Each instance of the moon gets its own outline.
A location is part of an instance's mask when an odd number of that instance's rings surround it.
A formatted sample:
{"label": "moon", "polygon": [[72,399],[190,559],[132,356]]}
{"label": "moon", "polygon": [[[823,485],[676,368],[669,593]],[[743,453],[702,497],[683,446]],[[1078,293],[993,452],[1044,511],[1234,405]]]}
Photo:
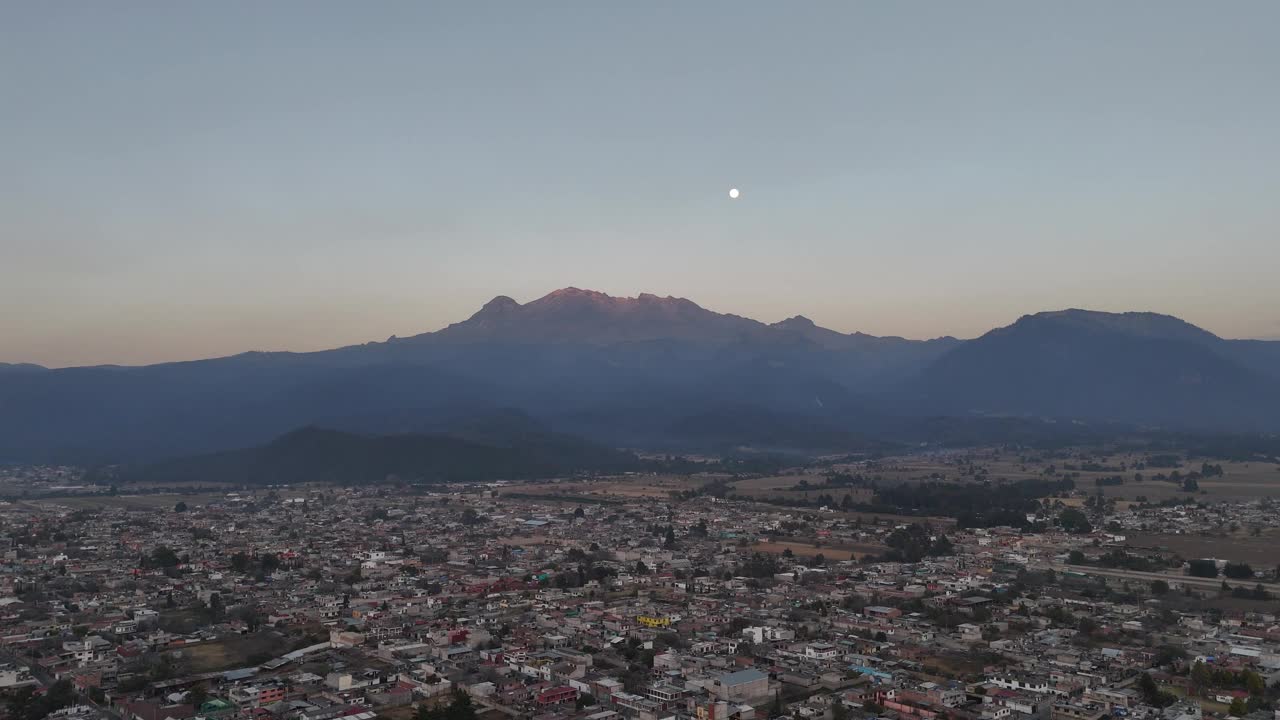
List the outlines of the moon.
{"label": "moon", "polygon": [[728,191],[728,195],[730,199],[738,199],[740,195],[740,191],[736,188],[732,188]]}

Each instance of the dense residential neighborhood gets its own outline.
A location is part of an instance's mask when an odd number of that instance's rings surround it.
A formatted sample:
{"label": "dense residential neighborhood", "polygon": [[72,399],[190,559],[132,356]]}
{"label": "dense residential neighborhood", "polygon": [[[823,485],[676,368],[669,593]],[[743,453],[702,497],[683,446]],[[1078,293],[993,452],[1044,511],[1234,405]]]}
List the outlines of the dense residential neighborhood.
{"label": "dense residential neighborhood", "polygon": [[[636,496],[534,493],[519,485],[488,485],[255,488],[187,496],[139,495],[127,503],[70,494],[34,502],[13,499],[0,507],[7,545],[0,580],[0,685],[10,718],[322,720],[428,720],[435,717],[620,718],[952,718],[958,720],[1101,720],[1107,716],[1191,720],[1209,716],[1274,720],[1280,682],[1280,632],[1274,568],[1183,556],[1164,548],[1134,548],[1127,533],[1208,533],[1230,522],[1270,534],[1277,522],[1270,501],[1119,503],[1085,491],[1046,496],[1020,526],[963,527],[952,518],[892,516],[820,506],[785,507],[725,493],[673,492]],[[837,496],[864,501],[872,495],[832,480]],[[724,489],[724,479],[703,478],[701,487]],[[804,492],[824,479],[802,475]]]}

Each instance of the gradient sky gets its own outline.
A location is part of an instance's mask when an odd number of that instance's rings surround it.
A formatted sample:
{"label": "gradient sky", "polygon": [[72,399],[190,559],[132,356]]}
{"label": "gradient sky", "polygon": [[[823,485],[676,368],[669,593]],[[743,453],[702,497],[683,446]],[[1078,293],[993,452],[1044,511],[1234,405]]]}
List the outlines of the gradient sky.
{"label": "gradient sky", "polygon": [[60,365],[192,358],[255,349],[314,349],[431,330],[465,317],[497,293],[526,301],[568,284],[631,296],[642,291],[688,297],[709,308],[775,321],[800,312],[834,329],[913,336],[973,336],[1029,312],[1070,307],[1167,311],[1228,337],[1280,337],[1280,2],[686,2],[85,2],[4,2],[0,13],[0,360]]}

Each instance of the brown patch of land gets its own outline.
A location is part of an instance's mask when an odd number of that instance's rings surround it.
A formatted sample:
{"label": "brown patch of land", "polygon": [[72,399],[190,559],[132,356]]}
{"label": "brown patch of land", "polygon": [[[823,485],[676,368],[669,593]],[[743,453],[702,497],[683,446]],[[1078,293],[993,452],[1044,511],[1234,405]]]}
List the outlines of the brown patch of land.
{"label": "brown patch of land", "polygon": [[238,636],[174,649],[170,651],[188,667],[190,673],[195,674],[247,667],[256,664],[260,661],[259,656],[265,655],[268,659],[279,656],[289,651],[287,641],[276,632],[268,631],[249,635]]}
{"label": "brown patch of land", "polygon": [[873,544],[854,544],[838,543],[828,544],[824,543],[819,546],[811,543],[792,541],[757,542],[751,547],[755,551],[776,554],[780,554],[789,549],[793,555],[801,557],[815,557],[820,554],[831,560],[858,559],[870,555],[880,555],[887,551],[886,547]]}
{"label": "brown patch of land", "polygon": [[1154,548],[1176,553],[1185,559],[1212,558],[1249,563],[1256,570],[1270,569],[1277,560],[1276,546],[1280,539],[1280,534],[1273,530],[1268,530],[1257,536],[1252,536],[1245,532],[1237,532],[1226,537],[1191,534],[1134,534],[1126,536],[1126,546],[1132,548]]}
{"label": "brown patch of land", "polygon": [[226,497],[221,494],[196,494],[192,495],[170,494],[149,494],[147,495],[92,495],[28,500],[24,502],[45,508],[62,507],[73,510],[104,508],[117,508],[131,510],[144,510],[173,509],[178,502],[184,502],[191,507],[222,501]]}
{"label": "brown patch of land", "polygon": [[509,492],[559,496],[569,496],[578,495],[588,497],[621,498],[669,498],[673,492],[681,492],[698,488],[710,482],[714,478],[696,476],[692,477],[669,475],[637,475],[612,477],[590,480],[571,480],[523,483],[506,486],[505,491]]}

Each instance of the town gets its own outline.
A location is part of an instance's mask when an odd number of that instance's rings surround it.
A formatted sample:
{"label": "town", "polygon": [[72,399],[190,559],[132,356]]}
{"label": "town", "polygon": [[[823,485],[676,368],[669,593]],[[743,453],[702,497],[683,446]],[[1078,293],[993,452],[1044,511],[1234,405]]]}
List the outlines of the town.
{"label": "town", "polygon": [[[471,717],[564,719],[901,718],[976,720],[1101,720],[1105,717],[1274,720],[1280,688],[1280,591],[1273,544],[1280,528],[1273,500],[1230,495],[1246,466],[1128,458],[1120,481],[1115,458],[1021,457],[1013,461],[1029,478],[995,480],[994,453],[796,467],[765,476],[694,473],[681,477],[573,478],[536,483],[259,487],[174,494],[78,485],[73,468],[22,468],[7,479],[45,490],[39,498],[10,497],[0,508],[7,544],[0,579],[0,687],[9,718],[325,720],[422,720]],[[1000,514],[881,512],[905,493],[990,491],[1009,497],[1030,487],[1039,493],[1012,522]]]}

